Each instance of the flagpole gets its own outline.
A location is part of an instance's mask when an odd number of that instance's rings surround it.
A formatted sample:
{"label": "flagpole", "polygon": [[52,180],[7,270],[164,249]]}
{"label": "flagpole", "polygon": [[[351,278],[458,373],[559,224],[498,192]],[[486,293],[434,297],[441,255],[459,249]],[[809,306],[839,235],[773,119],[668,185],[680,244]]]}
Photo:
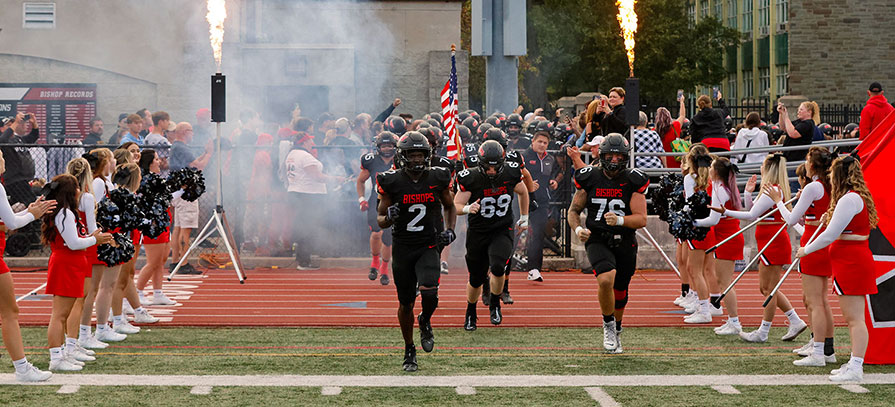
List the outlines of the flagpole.
{"label": "flagpole", "polygon": [[[459,137],[459,131],[458,127],[459,123],[458,116],[459,111],[453,111],[454,108],[452,103],[451,108],[453,112],[452,117],[453,122],[452,131],[453,134],[449,135],[457,150],[458,156],[462,163],[466,164],[465,153],[462,143],[462,140],[458,145],[457,140]],[[452,80],[456,82],[452,83],[452,88],[456,88],[456,92],[454,96],[454,100],[457,106],[457,110],[459,110],[459,104],[458,100],[459,96],[459,88],[457,84],[455,56],[456,54],[456,44],[451,43],[451,57],[453,76]]]}

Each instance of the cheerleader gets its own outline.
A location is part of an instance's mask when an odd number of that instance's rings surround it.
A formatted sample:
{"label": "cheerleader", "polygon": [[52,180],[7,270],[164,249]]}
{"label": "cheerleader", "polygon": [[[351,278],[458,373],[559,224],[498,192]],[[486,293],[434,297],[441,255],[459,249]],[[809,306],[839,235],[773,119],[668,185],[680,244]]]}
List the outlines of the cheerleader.
{"label": "cheerleader", "polygon": [[[774,235],[786,225],[778,210],[772,217],[762,221],[756,226],[755,235],[759,250],[769,242],[772,242],[760,257],[759,272],[760,293],[766,297],[779,281],[783,264],[790,264],[792,251],[788,234],[783,231],[775,239],[771,240]],[[789,326],[787,333],[782,337],[782,341],[792,341],[807,328],[807,324],[798,316],[785,294],[778,292],[773,301],[764,308],[762,323],[757,330],[750,332],[741,332],[740,337],[747,342],[766,342],[768,337],[775,313],[775,308],[779,307],[788,318]],[[789,201],[790,191],[786,168],[786,160],[780,152],[766,156],[761,169],[761,188],[764,190],[771,187],[778,190],[784,200]],[[756,219],[774,206],[774,201],[767,194],[761,193],[749,211],[727,210],[727,207],[712,208],[722,214],[737,219],[750,221]],[[747,196],[747,208],[751,198],[751,194]]]}
{"label": "cheerleader", "polygon": [[831,189],[830,206],[826,212],[826,228],[811,244],[799,248],[796,256],[801,259],[828,247],[833,279],[832,283],[834,291],[838,296],[841,311],[848,324],[851,342],[851,359],[838,369],[831,370],[830,380],[835,382],[863,380],[863,361],[869,337],[865,321],[864,303],[866,295],[872,295],[878,292],[874,273],[873,258],[868,242],[870,230],[876,227],[878,218],[874,202],[864,180],[860,164],[852,155],[835,159],[832,165],[830,180]]}
{"label": "cheerleader", "polygon": [[[85,226],[88,235],[93,233],[97,230],[96,217],[96,205],[92,189],[93,176],[90,165],[87,159],[81,157],[71,160],[67,165],[66,172],[77,180],[80,193],[78,197],[78,210],[81,223]],[[74,359],[83,362],[95,360],[95,352],[85,348],[78,343],[79,324],[81,320],[86,295],[76,300],[66,322],[65,339],[65,350]],[[85,249],[85,257],[88,261],[87,266],[82,270],[85,288],[92,285],[92,268],[90,264],[90,259],[96,256],[96,245]],[[84,154],[91,159],[96,160],[95,156]]]}
{"label": "cheerleader", "polygon": [[[143,243],[146,252],[147,262],[141,270],[137,279],[136,287],[141,296],[142,304],[161,305],[175,305],[176,301],[172,300],[165,295],[162,289],[163,269],[169,253],[169,244],[170,238],[169,227],[160,235],[154,239],[143,236]],[[148,149],[141,152],[139,163],[141,170],[155,174],[160,174],[161,160],[154,150]],[[150,279],[152,279],[153,291],[153,297],[151,301],[145,298],[143,290]]]}
{"label": "cheerleader", "polygon": [[[676,256],[681,284],[681,295],[674,300],[674,304],[686,309],[692,303],[699,300],[696,294],[690,287],[690,283],[687,260],[689,255],[689,250],[687,245],[680,239],[676,239],[677,249]],[[689,167],[688,160],[684,159],[681,163],[681,170],[685,178],[689,173]]]}
{"label": "cheerleader", "polygon": [[[798,366],[824,366],[828,363],[836,363],[833,341],[834,328],[832,311],[827,296],[829,290],[828,281],[832,273],[830,254],[827,249],[822,249],[800,259],[798,266],[801,277],[805,305],[810,315],[813,338],[809,346],[804,347],[801,353],[805,358],[792,362]],[[829,171],[833,158],[829,151],[822,147],[811,147],[808,152],[804,166],[805,175],[811,179],[800,191],[798,201],[791,213],[783,204],[781,195],[774,188],[767,188],[762,191],[773,199],[783,218],[790,225],[797,225],[804,219],[804,229],[800,241],[800,246],[806,246],[818,228],[823,228],[820,224],[822,215],[829,209],[830,199]]]}
{"label": "cheerleader", "polygon": [[[5,237],[6,231],[18,229],[41,217],[48,211],[53,211],[57,202],[39,199],[30,205],[26,211],[19,213],[14,213],[7,199],[0,199],[0,219],[3,223],[3,230],[0,234],[0,244],[3,248],[0,252],[0,324],[2,324],[2,337],[5,348],[13,362],[16,380],[23,382],[31,382],[46,381],[53,375],[49,372],[42,371],[30,364],[26,359],[18,320],[19,309],[15,300],[13,280],[9,268],[3,260],[2,256],[5,249]],[[0,150],[0,176],[5,172],[5,161]],[[7,196],[4,186],[0,183],[0,196]]]}
{"label": "cheerleader", "polygon": [[[741,210],[741,204],[736,181],[737,169],[726,157],[718,157],[713,161],[709,174],[712,184],[712,207],[723,207],[730,210]],[[730,285],[735,266],[735,261],[743,259],[744,237],[740,234],[719,247],[713,252],[715,260],[715,277],[718,288]],[[724,217],[718,212],[712,211],[708,218],[700,219],[695,222],[696,226],[703,227],[712,227],[716,241],[722,241],[739,231],[739,220],[729,217]],[[728,320],[721,326],[714,329],[715,333],[719,335],[738,335],[743,331],[738,316],[736,292],[732,288],[725,297],[724,302],[728,315]]]}
{"label": "cheerleader", "polygon": [[84,296],[84,271],[88,266],[84,249],[97,244],[104,244],[112,242],[112,235],[98,231],[88,236],[80,222],[77,214],[79,189],[77,180],[69,174],[57,175],[45,188],[48,198],[57,202],[57,208],[43,215],[42,241],[52,248],[48,266],[46,293],[53,295],[52,313],[48,326],[47,337],[50,354],[50,371],[81,371],[83,363],[72,358],[69,352],[63,352],[65,323],[77,298]]}
{"label": "cheerleader", "polygon": [[[87,251],[92,269],[91,285],[87,287],[83,310],[81,316],[78,340],[82,347],[89,349],[103,349],[107,347],[109,342],[117,342],[126,339],[126,335],[115,332],[108,326],[109,314],[114,284],[118,276],[120,265],[110,267],[98,260],[95,246]],[[91,164],[93,174],[92,189],[95,201],[99,202],[106,198],[114,187],[111,178],[116,166],[116,161],[111,151],[105,148],[93,149],[89,154],[96,158]],[[91,334],[91,325],[94,309],[96,313],[96,329],[95,334]]]}
{"label": "cheerleader", "polygon": [[[688,271],[691,284],[696,289],[698,300],[690,304],[685,310],[689,315],[683,319],[685,323],[711,323],[713,311],[709,301],[711,292],[717,292],[713,269],[715,260],[704,252],[715,244],[714,232],[710,229],[707,235],[703,240],[687,240],[689,250],[688,263]],[[709,168],[712,162],[712,157],[704,144],[694,144],[687,156],[690,172],[684,179],[685,198],[689,198],[699,191],[705,191],[711,195],[712,191],[709,181]]]}

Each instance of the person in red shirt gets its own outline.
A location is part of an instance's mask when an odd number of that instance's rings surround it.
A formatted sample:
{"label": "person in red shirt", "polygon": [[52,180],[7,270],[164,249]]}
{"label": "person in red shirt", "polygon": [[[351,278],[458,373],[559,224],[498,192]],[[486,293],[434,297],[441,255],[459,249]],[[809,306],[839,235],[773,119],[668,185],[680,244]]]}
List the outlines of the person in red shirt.
{"label": "person in red shirt", "polygon": [[[667,108],[661,107],[657,110],[655,122],[656,124],[656,131],[662,138],[663,148],[665,152],[669,152],[673,151],[672,143],[674,140],[682,137],[682,126],[686,118],[686,109],[683,95],[678,99],[679,103],[679,115],[677,119],[672,120],[671,115]],[[666,168],[681,168],[681,162],[670,156],[664,158]]]}
{"label": "person in red shirt", "polygon": [[870,86],[867,92],[868,96],[868,102],[862,110],[859,125],[859,139],[864,140],[878,124],[895,109],[887,100],[883,93],[882,85],[877,82],[873,82]]}

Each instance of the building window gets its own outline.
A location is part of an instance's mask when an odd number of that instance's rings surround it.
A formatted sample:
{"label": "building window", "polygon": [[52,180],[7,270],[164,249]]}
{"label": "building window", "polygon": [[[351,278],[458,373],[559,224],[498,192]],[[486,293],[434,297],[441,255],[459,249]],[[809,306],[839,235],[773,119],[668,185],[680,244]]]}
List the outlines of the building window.
{"label": "building window", "polygon": [[727,3],[728,7],[727,22],[727,26],[730,28],[737,29],[737,0],[728,0]]}
{"label": "building window", "polygon": [[778,97],[788,94],[788,65],[777,65],[776,85],[777,89],[777,93]]}
{"label": "building window", "polygon": [[742,14],[743,18],[742,21],[743,27],[742,32],[747,33],[752,32],[753,26],[753,8],[751,0],[747,0],[743,2],[743,10]]}
{"label": "building window", "polygon": [[759,68],[759,95],[762,97],[766,97],[770,96],[770,71],[769,66],[765,68]]}
{"label": "building window", "polygon": [[714,0],[713,7],[714,5],[714,12],[713,17],[721,21],[723,20],[723,16],[722,7],[723,1],[721,0]]}
{"label": "building window", "polygon": [[728,100],[734,101],[737,100],[737,74],[733,74],[729,76],[728,83],[727,96]]}
{"label": "building window", "polygon": [[753,74],[752,70],[744,70],[743,73],[743,91],[742,98],[749,99],[753,98],[753,88],[754,90],[753,81]]}
{"label": "building window", "polygon": [[690,26],[692,26],[695,22],[695,18],[696,18],[695,14],[696,10],[695,2],[692,2],[688,3],[688,11],[687,9],[688,17],[688,21]]}
{"label": "building window", "polygon": [[770,23],[769,15],[770,11],[770,0],[759,0],[759,26],[760,30],[766,30]]}
{"label": "building window", "polygon": [[700,11],[699,18],[702,19],[707,17],[708,16],[709,4],[708,0],[700,0]]}
{"label": "building window", "polygon": [[776,22],[779,24],[783,24],[788,22],[788,0],[776,0]]}
{"label": "building window", "polygon": [[23,28],[28,29],[51,29],[55,28],[55,12],[56,10],[55,3],[46,3],[28,2],[23,4]]}

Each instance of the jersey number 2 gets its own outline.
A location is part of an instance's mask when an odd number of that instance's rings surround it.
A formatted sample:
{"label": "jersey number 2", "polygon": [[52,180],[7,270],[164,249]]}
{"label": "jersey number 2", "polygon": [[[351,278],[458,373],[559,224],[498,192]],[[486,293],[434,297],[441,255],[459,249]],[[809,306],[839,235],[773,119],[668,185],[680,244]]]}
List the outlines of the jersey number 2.
{"label": "jersey number 2", "polygon": [[604,198],[594,198],[591,203],[598,205],[598,210],[594,220],[599,221],[603,218],[603,215],[607,208],[607,205],[609,211],[614,213],[619,216],[624,216],[624,212],[625,204],[623,200],[617,199],[608,200]]}
{"label": "jersey number 2", "polygon": [[407,231],[412,232],[419,232],[424,230],[424,226],[417,224],[426,216],[426,206],[422,204],[414,204],[408,208],[408,211],[412,213],[414,212],[418,212],[414,218],[407,224]]}

